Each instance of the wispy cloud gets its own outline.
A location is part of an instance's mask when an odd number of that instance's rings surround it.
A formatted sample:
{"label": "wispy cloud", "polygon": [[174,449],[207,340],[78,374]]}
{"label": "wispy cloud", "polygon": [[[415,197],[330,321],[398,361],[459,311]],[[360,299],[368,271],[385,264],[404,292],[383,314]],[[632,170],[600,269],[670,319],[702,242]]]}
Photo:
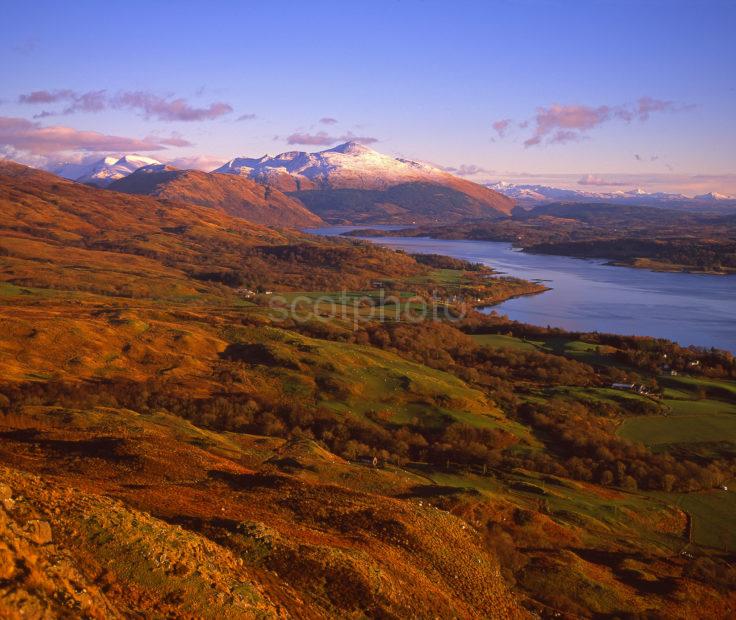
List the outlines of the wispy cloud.
{"label": "wispy cloud", "polygon": [[493,128],[499,137],[501,138],[505,137],[506,133],[513,121],[509,118],[496,120],[492,125]]}
{"label": "wispy cloud", "polygon": [[626,186],[627,184],[623,182],[608,179],[598,176],[591,174],[587,174],[578,180],[577,183],[578,185],[589,186]]}
{"label": "wispy cloud", "polygon": [[316,133],[298,132],[293,133],[287,136],[287,143],[291,145],[303,145],[324,146],[331,145],[338,141],[338,138],[330,135],[325,131],[321,131]]}
{"label": "wispy cloud", "polygon": [[205,171],[209,172],[221,166],[225,161],[223,158],[214,156],[204,155],[193,155],[195,156],[181,157],[169,160],[166,163],[176,168],[185,169],[192,169]]}
{"label": "wispy cloud", "polygon": [[182,146],[191,144],[179,136],[174,135],[167,138],[158,138],[150,137],[141,139],[105,134],[93,131],[81,131],[67,126],[44,126],[26,119],[11,117],[0,117],[0,144],[35,155],[47,155],[67,151],[108,152],[132,152],[165,150],[166,145]]}
{"label": "wispy cloud", "polygon": [[177,132],[173,132],[167,136],[161,136],[157,134],[153,134],[145,137],[143,140],[168,146],[181,147],[187,147],[194,146],[193,143],[186,139],[180,134]]}
{"label": "wispy cloud", "polygon": [[336,119],[332,117],[324,117],[319,120],[320,125],[321,124],[326,125],[334,125],[338,123],[337,119]]}
{"label": "wispy cloud", "polygon": [[34,91],[27,94],[21,94],[18,99],[18,103],[31,104],[43,104],[54,103],[65,100],[75,94],[72,90],[63,90],[52,91],[44,90]]}
{"label": "wispy cloud", "polygon": [[253,120],[256,118],[256,114],[248,113],[239,116],[236,120],[237,121],[242,121]]}
{"label": "wispy cloud", "polygon": [[191,105],[183,98],[169,99],[141,91],[119,93],[112,101],[112,107],[126,107],[140,110],[144,117],[165,121],[182,121],[189,122],[215,119],[233,111],[232,105],[222,102],[214,102],[205,107],[195,107]]}
{"label": "wispy cloud", "polygon": [[355,141],[364,144],[370,144],[378,142],[378,139],[370,136],[359,136],[355,135],[351,132],[341,135],[331,135],[324,131],[320,131],[315,133],[301,132],[297,132],[293,133],[286,138],[288,144],[295,145],[328,146],[341,142]]}
{"label": "wispy cloud", "polygon": [[[531,125],[533,129],[531,135],[524,140],[525,147],[531,147],[543,144],[561,144],[585,139],[590,131],[603,124],[615,120],[627,122],[637,121],[645,122],[654,114],[681,112],[692,109],[694,105],[678,103],[645,96],[640,98],[636,102],[611,106],[607,105],[593,106],[581,104],[567,105],[556,103],[548,107],[539,107],[533,118],[518,122],[518,128],[525,129]],[[513,122],[512,119],[502,119],[493,123],[493,128],[502,139]]]}
{"label": "wispy cloud", "polygon": [[561,143],[575,140],[584,132],[604,122],[610,118],[610,108],[606,106],[593,107],[582,105],[565,105],[555,104],[547,108],[539,108],[534,120],[535,124],[534,134],[523,143],[528,147],[540,144],[547,137],[551,143]]}
{"label": "wispy cloud", "polygon": [[70,89],[61,89],[57,90],[40,90],[18,96],[18,103],[35,105],[64,104],[63,108],[56,112],[44,110],[34,118],[41,118],[58,115],[67,115],[79,112],[96,112],[108,109],[132,109],[141,113],[145,118],[166,121],[181,121],[186,122],[216,119],[233,111],[231,104],[218,101],[203,107],[194,106],[183,98],[164,97],[145,91],[122,91],[112,96],[103,90],[79,93]]}
{"label": "wispy cloud", "polygon": [[475,164],[462,164],[456,167],[450,166],[446,166],[442,167],[443,170],[452,174],[465,177],[469,176],[473,176],[481,174],[492,174],[493,171]]}

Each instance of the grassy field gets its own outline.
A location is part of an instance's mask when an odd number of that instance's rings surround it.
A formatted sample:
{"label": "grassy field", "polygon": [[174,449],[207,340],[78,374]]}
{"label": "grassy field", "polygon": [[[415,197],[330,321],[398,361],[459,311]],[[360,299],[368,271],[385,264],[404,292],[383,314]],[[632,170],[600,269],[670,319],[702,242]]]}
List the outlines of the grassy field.
{"label": "grassy field", "polygon": [[683,444],[688,444],[725,441],[729,443],[736,443],[736,414],[704,413],[699,415],[657,416],[641,416],[625,420],[619,430],[619,435],[632,441],[640,442],[653,448]]}
{"label": "grassy field", "polygon": [[736,530],[734,526],[734,515],[736,515],[736,491],[724,491],[715,489],[707,492],[680,494],[656,494],[668,502],[685,510],[692,517],[692,538],[694,543],[708,547],[732,552],[736,551]]}
{"label": "grassy field", "polygon": [[[625,420],[619,429],[620,436],[660,450],[669,447],[685,447],[700,444],[716,444],[729,452],[736,449],[736,386],[733,382],[695,377],[682,376],[674,377],[666,376],[659,379],[661,384],[665,385],[663,403],[669,413],[665,416],[642,416]],[[702,398],[704,393],[709,398]]]}
{"label": "grassy field", "polygon": [[493,348],[505,349],[528,350],[530,351],[537,350],[541,342],[533,342],[510,336],[495,334],[481,334],[472,336],[473,340],[478,344],[482,346],[487,346]]}

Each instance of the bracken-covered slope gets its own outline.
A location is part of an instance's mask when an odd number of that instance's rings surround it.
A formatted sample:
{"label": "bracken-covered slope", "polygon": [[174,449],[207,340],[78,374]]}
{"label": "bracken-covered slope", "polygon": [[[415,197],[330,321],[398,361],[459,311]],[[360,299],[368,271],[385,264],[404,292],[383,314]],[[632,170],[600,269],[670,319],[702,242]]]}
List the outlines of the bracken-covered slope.
{"label": "bracken-covered slope", "polygon": [[385,155],[358,143],[349,142],[328,150],[312,153],[298,151],[283,153],[274,157],[250,158],[235,158],[214,172],[244,176],[289,193],[304,201],[307,206],[327,220],[380,223],[449,222],[464,219],[488,219],[510,214],[514,204],[512,200],[488,188],[471,182],[429,165]]}
{"label": "bracken-covered slope", "polygon": [[217,209],[234,216],[243,218],[255,223],[268,226],[293,227],[317,226],[323,223],[320,217],[306,209],[301,202],[287,196],[277,189],[259,184],[249,178],[190,170],[179,170],[158,166],[143,168],[110,184],[109,189],[134,194],[139,194]]}
{"label": "bracken-covered slope", "polygon": [[[643,339],[544,330],[473,312],[464,321],[415,321],[416,300],[395,320],[359,322],[354,315],[393,305],[373,288],[376,278],[399,295],[439,287],[437,302],[485,288],[513,294],[514,285],[460,261],[435,256],[413,257],[364,244],[265,228],[209,208],[91,188],[17,165],[0,164],[0,617],[17,618],[485,618],[734,618],[733,522],[734,494],[714,487],[734,478],[733,445],[727,439],[736,391],[734,358]],[[665,376],[674,398],[656,399],[606,388],[627,376],[652,386],[665,351],[674,368],[706,368],[722,380]],[[279,294],[242,295],[256,278]],[[294,302],[291,313],[272,301]]]}
{"label": "bracken-covered slope", "polygon": [[371,279],[389,276],[407,276],[427,271],[410,257],[376,247],[309,236],[294,231],[281,232],[234,217],[216,209],[98,189],[64,180],[51,174],[9,162],[0,162],[0,252],[4,265],[4,279],[18,285],[139,297],[181,299],[196,295],[225,294],[235,286],[312,290],[338,287],[370,289]]}
{"label": "bracken-covered slope", "polygon": [[496,560],[460,518],[421,502],[412,502],[323,483],[283,472],[266,457],[294,454],[290,459],[300,467],[330,472],[362,485],[380,485],[397,493],[409,491],[416,480],[387,472],[379,472],[279,440],[242,435],[238,438],[206,432],[169,415],[142,415],[126,410],[101,409],[88,411],[36,408],[27,412],[28,426],[24,433],[0,421],[3,442],[0,460],[13,459],[18,468],[0,467],[0,609],[2,617],[54,618],[63,617],[112,618],[151,615],[182,618],[287,618],[406,617],[505,618],[527,618],[503,584]]}

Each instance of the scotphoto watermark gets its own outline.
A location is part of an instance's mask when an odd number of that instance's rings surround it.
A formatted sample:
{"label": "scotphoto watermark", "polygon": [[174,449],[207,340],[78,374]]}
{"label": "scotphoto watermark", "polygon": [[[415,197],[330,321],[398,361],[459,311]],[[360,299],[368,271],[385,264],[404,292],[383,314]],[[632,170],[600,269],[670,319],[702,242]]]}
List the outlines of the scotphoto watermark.
{"label": "scotphoto watermark", "polygon": [[328,322],[337,319],[357,324],[386,321],[419,323],[425,321],[460,321],[465,318],[471,305],[464,299],[454,296],[447,297],[433,291],[429,296],[415,295],[388,294],[382,289],[373,294],[363,293],[352,293],[344,290],[339,293],[314,295],[304,294],[285,295],[281,294],[269,294],[268,304],[272,318],[278,322],[292,321],[302,323],[317,320]]}

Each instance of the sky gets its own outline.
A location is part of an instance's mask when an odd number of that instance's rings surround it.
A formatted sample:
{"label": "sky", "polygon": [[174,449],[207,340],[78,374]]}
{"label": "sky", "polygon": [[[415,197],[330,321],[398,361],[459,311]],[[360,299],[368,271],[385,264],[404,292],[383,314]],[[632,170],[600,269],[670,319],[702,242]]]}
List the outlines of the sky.
{"label": "sky", "polygon": [[637,187],[655,191],[736,193],[736,0],[500,0],[443,2],[431,0],[236,2],[127,2],[115,5],[92,2],[4,2],[0,27],[0,155],[42,167],[115,153],[140,153],[181,166],[208,170],[236,156],[258,156],[292,150],[321,150],[353,138],[382,152],[432,163],[482,183],[500,180],[604,191]]}

